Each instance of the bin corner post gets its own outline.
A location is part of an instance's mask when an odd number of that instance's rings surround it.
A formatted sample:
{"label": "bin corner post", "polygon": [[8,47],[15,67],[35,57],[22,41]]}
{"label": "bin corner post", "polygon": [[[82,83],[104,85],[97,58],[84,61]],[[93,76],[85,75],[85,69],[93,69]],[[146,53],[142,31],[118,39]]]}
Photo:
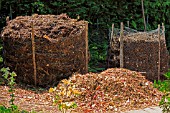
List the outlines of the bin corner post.
{"label": "bin corner post", "polygon": [[158,45],[159,43],[158,48],[159,48],[158,51],[158,80],[160,80],[160,58],[161,54],[160,56],[161,52],[160,47],[161,46],[160,41],[160,23],[158,26]]}
{"label": "bin corner post", "polygon": [[34,29],[33,20],[31,23],[32,31],[31,35],[32,49],[32,57],[33,63],[34,77],[34,84],[36,87],[37,83],[37,73],[36,66],[35,53],[35,42]]}
{"label": "bin corner post", "polygon": [[89,61],[88,54],[88,22],[86,22],[85,25],[85,49],[86,49],[85,53],[86,51],[85,56],[85,73],[88,73],[88,59]]}
{"label": "bin corner post", "polygon": [[123,33],[124,27],[123,22],[121,22],[121,26],[120,37],[120,68],[123,68],[124,66],[124,62],[123,55],[124,57],[123,52],[123,46],[124,46],[123,42],[124,32]]}

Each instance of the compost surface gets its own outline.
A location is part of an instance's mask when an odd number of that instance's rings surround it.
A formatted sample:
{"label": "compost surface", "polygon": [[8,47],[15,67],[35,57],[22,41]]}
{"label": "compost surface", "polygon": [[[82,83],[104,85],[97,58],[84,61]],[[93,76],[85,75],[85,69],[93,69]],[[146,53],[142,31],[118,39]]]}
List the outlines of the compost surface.
{"label": "compost surface", "polygon": [[[107,70],[97,74],[98,73],[89,73],[84,75],[76,74],[69,78],[69,81],[73,84],[75,88],[81,92],[83,93],[72,100],[78,104],[78,108],[75,109],[74,112],[92,112],[90,113],[97,112],[112,112],[129,111],[129,110],[145,108],[151,106],[157,106],[161,98],[162,95],[163,94],[153,87],[153,83],[149,81],[143,76],[139,73],[134,71],[126,70],[128,69],[116,68],[111,68]],[[29,90],[18,88],[20,87],[16,86],[15,95],[16,97],[15,104],[19,106],[20,109],[24,109],[30,111],[32,110],[39,111],[54,113],[59,112],[57,108],[57,106],[52,106],[53,102],[52,101],[54,96],[53,93],[48,93],[48,91],[41,93]],[[6,106],[8,105],[9,96],[8,89],[10,89],[6,86],[0,86],[0,91],[2,92],[0,96],[0,104],[2,104]],[[63,84],[61,83],[57,85],[57,89]]]}

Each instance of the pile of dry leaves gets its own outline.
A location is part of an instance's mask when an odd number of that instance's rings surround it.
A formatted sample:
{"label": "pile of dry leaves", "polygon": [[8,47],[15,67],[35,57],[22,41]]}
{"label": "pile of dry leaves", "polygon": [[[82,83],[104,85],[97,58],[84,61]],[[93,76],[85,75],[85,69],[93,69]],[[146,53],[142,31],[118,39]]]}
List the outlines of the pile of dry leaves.
{"label": "pile of dry leaves", "polygon": [[145,79],[146,78],[139,73],[134,71],[126,70],[128,69],[116,68],[111,68],[99,74],[89,73],[85,75],[76,74],[74,75],[70,78],[70,82],[74,84],[75,85],[73,86],[83,93],[74,100],[78,105],[77,111],[89,112],[90,111],[95,112],[99,112],[104,111],[102,112],[108,111],[117,112],[130,110],[134,109],[138,109],[150,106],[158,105],[159,102],[162,94],[157,89],[153,88],[153,83]]}
{"label": "pile of dry leaves", "polygon": [[[89,73],[84,75],[78,74],[76,74],[69,78],[69,80],[68,80],[77,91],[81,92],[81,94],[71,99],[70,100],[70,101],[74,101],[79,106],[71,113],[81,113],[79,112],[86,113],[90,113],[109,112],[113,113],[114,112],[127,111],[135,109],[139,109],[147,107],[152,106],[158,105],[162,95],[162,93],[157,90],[158,89],[153,88],[153,83],[149,81],[143,76],[139,73],[134,71],[126,70],[128,69],[116,68],[111,68],[107,70],[97,74],[98,73]],[[20,108],[18,109],[23,109],[29,111],[34,110],[38,112],[41,111],[44,113],[48,112],[50,113],[54,113],[59,112],[58,107],[57,105],[53,105],[52,106],[53,102],[54,93],[48,93],[47,91],[43,93],[34,92],[29,90],[25,90],[17,87],[15,91],[15,104]],[[4,86],[0,86],[0,91],[2,92],[0,96],[0,104],[7,106],[9,99],[8,87]],[[60,89],[58,88],[63,85],[62,81],[57,87],[56,89]]]}

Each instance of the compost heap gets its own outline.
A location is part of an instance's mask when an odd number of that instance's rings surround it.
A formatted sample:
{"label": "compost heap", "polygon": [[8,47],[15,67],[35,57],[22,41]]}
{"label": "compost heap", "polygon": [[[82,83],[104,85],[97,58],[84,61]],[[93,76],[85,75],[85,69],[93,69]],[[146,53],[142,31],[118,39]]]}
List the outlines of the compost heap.
{"label": "compost heap", "polygon": [[[74,98],[70,96],[62,100],[62,102],[69,101],[67,100],[72,100],[78,104],[78,109],[77,107],[76,111],[81,112],[99,112],[103,111],[103,112],[107,111],[116,112],[125,111],[135,109],[139,109],[150,106],[158,105],[162,95],[162,93],[157,90],[158,89],[153,88],[153,83],[149,81],[143,76],[140,73],[121,68],[111,68],[98,74],[93,73],[89,73],[84,75],[76,74],[72,76],[69,80],[71,85],[79,91],[82,93],[78,96],[79,97]],[[60,89],[61,90],[64,83],[62,81],[58,86],[56,92],[57,90],[59,92],[54,94],[59,94]],[[69,89],[70,89],[68,85],[67,87]]]}
{"label": "compost heap", "polygon": [[[85,31],[86,21],[77,21],[79,20],[69,18],[66,14],[56,15],[39,15],[35,14],[32,16],[20,16],[8,22],[7,21],[7,25],[3,30],[1,36],[3,40],[4,46],[4,64],[11,69],[17,73],[17,81],[22,82],[29,84],[34,84],[35,77],[37,85],[46,86],[46,85],[55,84],[61,79],[70,76],[74,72],[84,73],[88,70],[85,69],[86,65],[86,42],[85,44],[86,30]],[[35,59],[37,75],[36,78],[33,73],[34,72],[33,59],[32,44],[31,40],[33,33],[35,36]]]}
{"label": "compost heap", "polygon": [[[159,52],[159,40],[158,29],[152,31],[146,32],[139,32],[135,30],[125,27],[123,39],[123,60],[124,68],[128,68],[128,69],[140,72],[144,72],[147,79],[154,81],[155,80],[158,78],[158,72]],[[108,67],[120,67],[120,55],[120,33],[119,29],[117,32],[116,30],[114,31],[115,35],[110,41],[109,56],[110,54],[108,61]],[[161,28],[160,33],[160,69],[161,77],[163,80],[163,74],[167,72],[169,67],[168,64],[168,53],[166,45],[165,37],[163,32]]]}
{"label": "compost heap", "polygon": [[[159,43],[158,34],[156,33],[137,33],[134,35],[128,35],[123,38],[125,38],[124,45],[124,58],[125,64],[124,62],[124,67],[135,71],[142,72],[146,72],[146,78],[153,81],[158,79],[158,69],[159,63],[158,65],[159,59]],[[163,34],[160,37],[160,74],[161,72],[160,78],[163,79],[163,74],[167,72],[169,68],[168,63],[168,53],[166,45],[166,42],[164,37]]]}

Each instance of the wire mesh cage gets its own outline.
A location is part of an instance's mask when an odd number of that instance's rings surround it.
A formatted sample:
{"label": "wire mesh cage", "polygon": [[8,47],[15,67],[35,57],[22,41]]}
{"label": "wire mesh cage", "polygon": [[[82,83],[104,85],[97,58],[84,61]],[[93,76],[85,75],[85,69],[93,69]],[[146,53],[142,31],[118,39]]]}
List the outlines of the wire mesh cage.
{"label": "wire mesh cage", "polygon": [[[162,74],[163,74],[168,71],[169,66],[168,65],[168,52],[166,46],[165,36],[164,31],[164,26],[161,27],[163,28],[158,27],[158,29],[150,31],[144,32],[140,32],[136,30],[132,29],[128,27],[123,27],[123,28],[122,32],[121,29],[113,28],[108,51],[108,55],[107,64],[108,68],[115,67],[120,67],[129,69],[143,73],[149,80],[155,80],[163,78]],[[121,66],[121,62],[122,64],[124,66]],[[121,44],[121,40],[122,38],[122,42]]]}
{"label": "wire mesh cage", "polygon": [[[77,21],[79,20],[69,18],[66,14],[56,15],[38,15],[36,14],[31,16],[20,16],[8,22],[8,24],[3,30],[1,34],[1,38],[3,39],[4,47],[4,65],[14,70],[17,74],[17,81],[22,82],[29,84],[35,84],[43,86],[53,84],[57,84],[61,78],[69,77],[73,72],[86,73],[88,70],[87,66],[88,62],[87,57],[88,46],[87,31],[88,27],[86,21]],[[33,54],[33,44],[35,46]],[[33,37],[36,39],[32,42]],[[35,69],[36,71],[36,78],[35,75]]]}

